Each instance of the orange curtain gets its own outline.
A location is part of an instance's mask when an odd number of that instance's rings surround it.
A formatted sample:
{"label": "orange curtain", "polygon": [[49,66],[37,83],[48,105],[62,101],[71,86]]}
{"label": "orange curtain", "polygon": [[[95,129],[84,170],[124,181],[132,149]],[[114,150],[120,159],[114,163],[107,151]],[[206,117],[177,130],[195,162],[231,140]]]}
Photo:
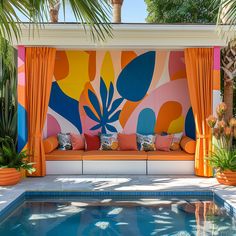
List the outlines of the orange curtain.
{"label": "orange curtain", "polygon": [[196,142],[195,165],[195,174],[199,176],[203,176],[208,177],[212,176],[212,169],[209,165],[209,161],[205,159],[209,153],[211,149],[211,131],[206,122],[206,118],[212,113],[213,79],[213,48],[189,48],[185,50],[185,59],[188,85],[191,103],[193,111],[196,127]]}
{"label": "orange curtain", "polygon": [[46,172],[45,157],[42,140],[42,134],[47,112],[54,69],[55,57],[56,53],[56,49],[43,47],[37,48],[36,46],[31,48],[26,48],[26,69],[25,67],[26,75],[26,106],[28,117],[28,149],[30,156],[30,161],[35,163],[36,172],[32,176],[45,176]]}

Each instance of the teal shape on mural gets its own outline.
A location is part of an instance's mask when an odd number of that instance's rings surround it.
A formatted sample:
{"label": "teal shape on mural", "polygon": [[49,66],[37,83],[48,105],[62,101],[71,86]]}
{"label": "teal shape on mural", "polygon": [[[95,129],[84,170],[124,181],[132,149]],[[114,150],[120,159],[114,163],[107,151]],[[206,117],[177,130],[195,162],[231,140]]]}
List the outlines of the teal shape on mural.
{"label": "teal shape on mural", "polygon": [[130,62],[121,72],[118,78],[117,83],[117,89],[119,93],[123,98],[133,102],[140,101],[146,94],[148,90],[151,83],[155,65],[155,51],[149,51],[139,56]]}
{"label": "teal shape on mural", "polygon": [[138,119],[137,128],[137,133],[145,135],[152,134],[154,134],[154,132],[156,120],[155,112],[151,109],[149,108],[145,108],[147,109],[142,110],[139,115]]}

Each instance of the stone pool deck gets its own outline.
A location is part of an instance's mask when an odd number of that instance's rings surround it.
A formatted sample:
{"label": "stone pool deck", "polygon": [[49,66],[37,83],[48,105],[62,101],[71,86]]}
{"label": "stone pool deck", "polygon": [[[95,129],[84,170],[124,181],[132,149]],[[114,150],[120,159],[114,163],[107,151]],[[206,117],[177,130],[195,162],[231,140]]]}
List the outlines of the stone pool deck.
{"label": "stone pool deck", "polygon": [[35,177],[23,179],[21,183],[11,187],[0,187],[0,212],[22,194],[26,191],[76,191],[80,192],[85,191],[104,191],[106,192],[115,191],[119,192],[124,191],[152,191],[150,192],[159,191],[168,191],[172,192],[181,191],[187,192],[190,191],[213,191],[220,197],[223,199],[235,209],[236,209],[236,187],[225,186],[221,185],[213,178],[204,178],[193,176],[153,176],[116,176],[103,176],[87,175],[80,176],[76,175],[66,176],[59,176],[54,175],[38,178]]}

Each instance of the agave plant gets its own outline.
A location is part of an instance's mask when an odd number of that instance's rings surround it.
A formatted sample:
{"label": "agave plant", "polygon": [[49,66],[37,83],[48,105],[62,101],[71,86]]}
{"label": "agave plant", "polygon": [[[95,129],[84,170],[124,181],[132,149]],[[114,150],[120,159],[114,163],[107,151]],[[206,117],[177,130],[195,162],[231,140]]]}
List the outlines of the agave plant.
{"label": "agave plant", "polygon": [[220,148],[217,146],[215,146],[215,150],[214,151],[209,159],[209,161],[212,167],[217,169],[219,171],[226,171],[224,170],[236,171],[236,149],[230,149],[230,150],[226,148]]}
{"label": "agave plant", "polygon": [[96,95],[93,91],[89,90],[88,91],[88,96],[91,104],[96,112],[96,115],[89,106],[84,106],[84,109],[89,118],[90,118],[96,122],[98,123],[89,130],[96,130],[101,129],[102,133],[106,133],[108,131],[113,132],[117,132],[117,129],[112,125],[111,124],[119,119],[119,117],[121,110],[117,110],[120,105],[123,101],[125,99],[121,98],[118,98],[114,100],[113,101],[114,91],[114,87],[112,83],[110,83],[109,90],[107,90],[107,88],[102,78],[100,80],[100,95],[102,103],[101,105]]}
{"label": "agave plant", "polygon": [[32,174],[35,170],[35,168],[33,168],[33,163],[28,162],[28,155],[26,150],[19,153],[17,152],[16,145],[14,141],[11,137],[7,136],[4,138],[0,138],[0,168],[14,168],[18,170],[23,169],[25,169],[28,173]]}

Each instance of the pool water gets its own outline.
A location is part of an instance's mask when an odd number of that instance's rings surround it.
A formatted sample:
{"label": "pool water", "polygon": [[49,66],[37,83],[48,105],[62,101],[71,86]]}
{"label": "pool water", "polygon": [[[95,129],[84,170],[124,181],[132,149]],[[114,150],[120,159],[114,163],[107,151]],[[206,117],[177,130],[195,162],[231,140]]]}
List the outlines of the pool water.
{"label": "pool water", "polygon": [[236,235],[236,222],[235,218],[227,214],[226,210],[222,207],[214,202],[212,197],[184,197],[166,196],[130,197],[118,196],[104,196],[96,197],[69,197],[33,198],[27,199],[16,209],[0,223],[0,236],[42,236],[46,235],[55,236],[75,236],[79,235],[90,236],[101,236],[105,235],[114,236],[123,235],[127,236],[164,235],[168,236],[175,235],[181,236],[192,235]]}

